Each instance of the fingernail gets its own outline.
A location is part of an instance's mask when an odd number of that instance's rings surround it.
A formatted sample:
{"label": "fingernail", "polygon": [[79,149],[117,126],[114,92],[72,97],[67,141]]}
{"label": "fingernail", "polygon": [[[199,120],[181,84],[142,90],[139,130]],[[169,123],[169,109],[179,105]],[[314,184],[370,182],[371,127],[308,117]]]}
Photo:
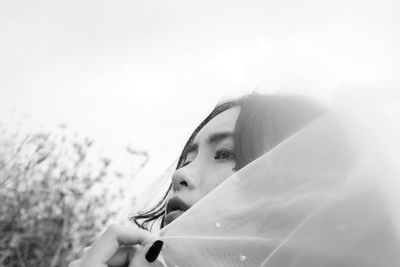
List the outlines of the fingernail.
{"label": "fingernail", "polygon": [[148,262],[154,262],[157,258],[163,246],[163,241],[159,240],[158,240],[153,243],[153,244],[149,249],[145,257]]}

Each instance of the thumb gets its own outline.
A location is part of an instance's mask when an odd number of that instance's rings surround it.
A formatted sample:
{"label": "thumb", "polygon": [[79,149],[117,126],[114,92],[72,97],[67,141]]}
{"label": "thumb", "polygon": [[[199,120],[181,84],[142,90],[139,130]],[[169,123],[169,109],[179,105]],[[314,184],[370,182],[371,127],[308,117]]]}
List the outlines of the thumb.
{"label": "thumb", "polygon": [[156,241],[145,246],[139,251],[138,252],[134,254],[133,258],[131,259],[129,267],[139,267],[137,266],[143,267],[147,266],[156,267],[162,267],[166,266],[160,261],[156,259],[159,255],[163,246],[163,241],[159,240],[156,240]]}
{"label": "thumb", "polygon": [[145,246],[155,240],[155,235],[149,232],[131,225],[112,225],[99,237],[93,245],[88,251],[83,258],[83,266],[94,266],[97,264],[106,264],[113,256],[117,252],[121,245],[140,245]]}
{"label": "thumb", "polygon": [[163,241],[159,240],[156,240],[151,246],[148,250],[145,256],[146,260],[149,262],[154,262],[157,258],[159,254],[160,253],[163,246]]}

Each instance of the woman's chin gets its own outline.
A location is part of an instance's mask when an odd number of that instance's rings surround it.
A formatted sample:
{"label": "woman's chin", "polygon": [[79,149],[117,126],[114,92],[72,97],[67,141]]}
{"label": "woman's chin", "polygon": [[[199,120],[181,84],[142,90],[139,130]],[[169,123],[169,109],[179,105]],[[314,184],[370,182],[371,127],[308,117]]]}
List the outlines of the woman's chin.
{"label": "woman's chin", "polygon": [[173,221],[184,213],[184,211],[180,210],[175,210],[170,212],[165,216],[164,221],[164,226],[167,225]]}

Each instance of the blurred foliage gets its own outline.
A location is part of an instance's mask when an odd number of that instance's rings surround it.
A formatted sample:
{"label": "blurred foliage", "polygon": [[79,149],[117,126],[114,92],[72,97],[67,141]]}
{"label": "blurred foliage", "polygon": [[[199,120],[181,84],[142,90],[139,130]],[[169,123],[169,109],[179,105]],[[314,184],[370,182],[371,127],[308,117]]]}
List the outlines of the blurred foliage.
{"label": "blurred foliage", "polygon": [[23,133],[19,130],[12,131],[0,123],[0,266],[64,266],[81,255],[84,247],[89,246],[111,220],[116,220],[118,215],[124,191],[128,181],[134,178],[137,172],[144,166],[148,159],[147,153],[128,148],[124,153],[130,157],[132,165],[137,167],[127,170],[119,170],[113,167],[115,165],[112,159],[100,155],[93,145],[93,140],[69,134],[65,125],[61,125],[58,129],[51,133],[40,130],[33,133]]}

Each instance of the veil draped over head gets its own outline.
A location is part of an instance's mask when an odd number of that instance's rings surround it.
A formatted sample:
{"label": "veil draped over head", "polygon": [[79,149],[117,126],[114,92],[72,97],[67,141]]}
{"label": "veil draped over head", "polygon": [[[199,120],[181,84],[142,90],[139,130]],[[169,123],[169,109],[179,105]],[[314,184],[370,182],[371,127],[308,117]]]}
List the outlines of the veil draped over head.
{"label": "veil draped over head", "polygon": [[400,266],[399,209],[399,151],[398,140],[390,138],[383,126],[383,121],[370,110],[365,114],[366,109],[358,111],[341,107],[330,111],[309,124],[266,153],[231,176],[177,219],[161,230],[160,236],[164,243],[162,255],[167,266],[262,266],[269,267],[296,266],[300,267],[331,266],[351,267],[358,266],[390,267]]}

